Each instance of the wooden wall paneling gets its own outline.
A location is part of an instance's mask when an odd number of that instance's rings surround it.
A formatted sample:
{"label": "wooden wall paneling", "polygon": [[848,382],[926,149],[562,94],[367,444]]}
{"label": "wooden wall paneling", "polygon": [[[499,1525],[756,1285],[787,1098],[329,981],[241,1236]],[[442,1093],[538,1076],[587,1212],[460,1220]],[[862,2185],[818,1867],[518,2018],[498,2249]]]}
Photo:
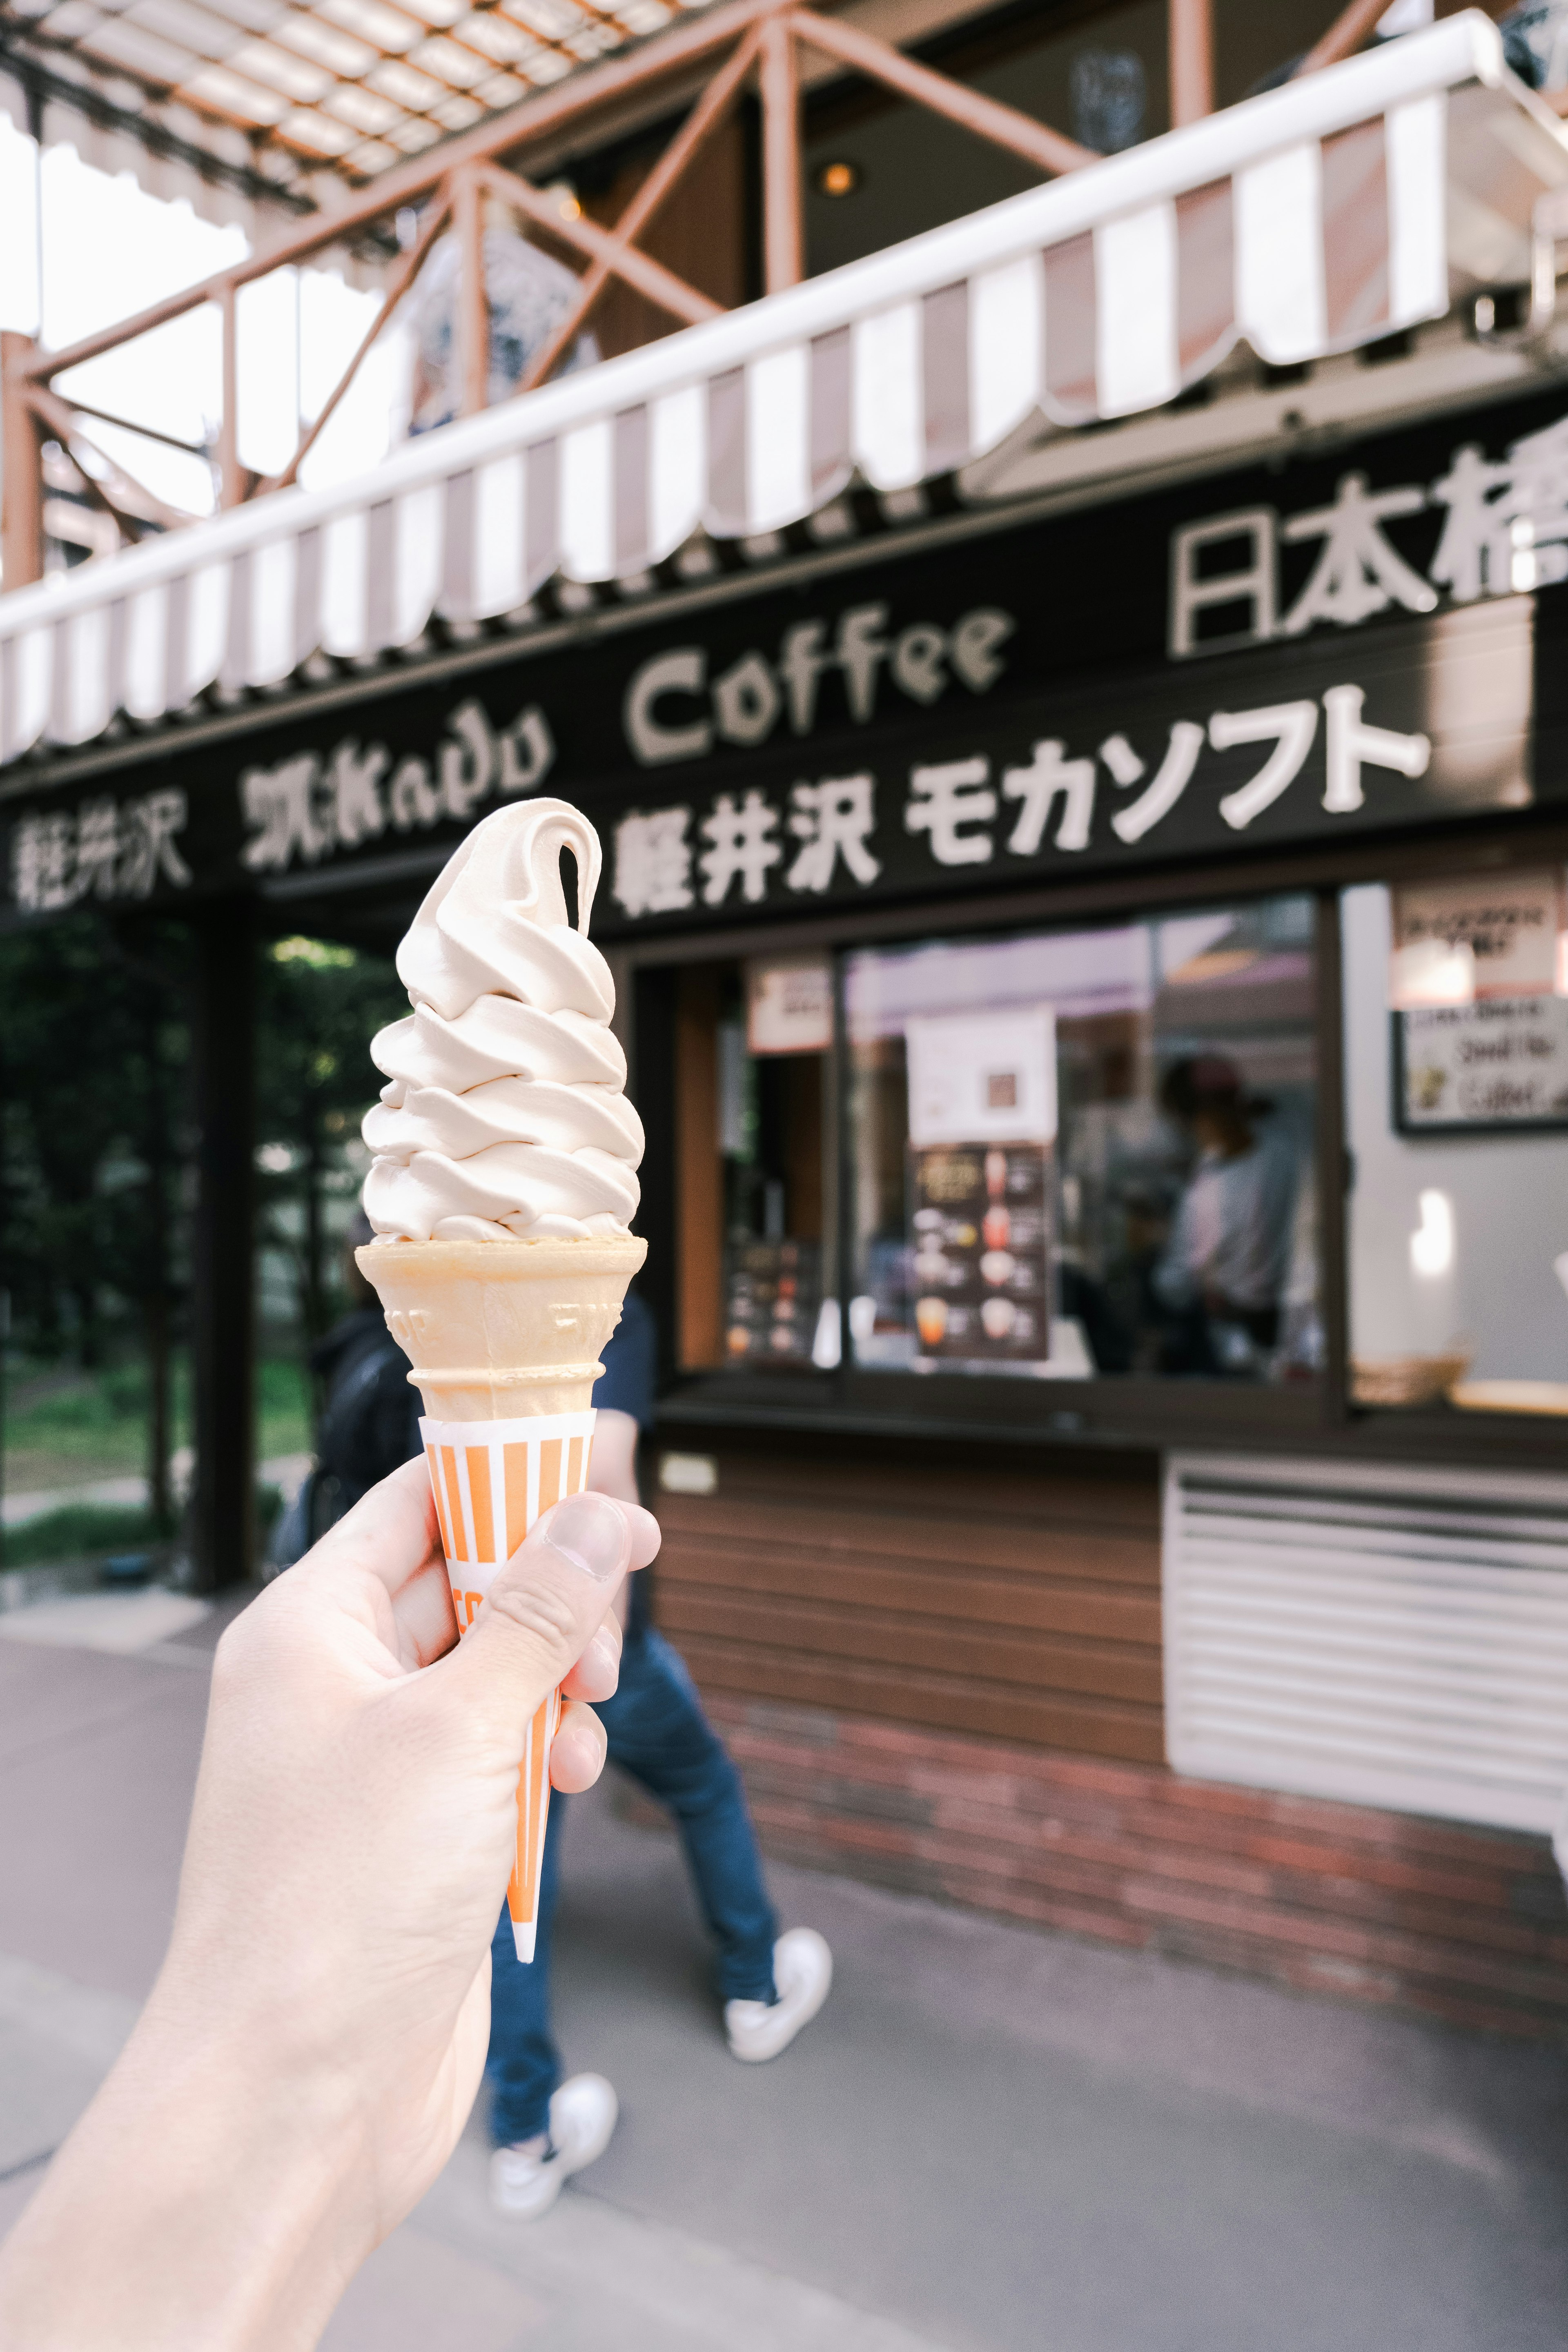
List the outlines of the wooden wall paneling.
{"label": "wooden wall paneling", "polygon": [[791,1447],[719,1446],[719,1486],[713,1496],[664,1496],[658,1618],[705,1687],[719,1693],[1147,1764],[1163,1757],[1158,1485],[1152,1460],[1094,1474],[1041,1473],[916,1459],[871,1459],[826,1444],[809,1460]]}
{"label": "wooden wall paneling", "polygon": [[712,1366],[722,1360],[721,1265],[724,1223],[722,1167],[719,1148],[718,1054],[719,976],[711,967],[681,974],[676,1011],[675,1086],[679,1360],[683,1370]]}
{"label": "wooden wall paneling", "polygon": [[1159,1647],[1071,1635],[1049,1635],[948,1616],[941,1620],[888,1610],[824,1605],[695,1591],[689,1583],[664,1580],[662,1621],[665,1631],[787,1652],[790,1655],[950,1677],[967,1685],[1018,1685],[1036,1689],[1157,1706],[1162,1690]]}
{"label": "wooden wall paneling", "polygon": [[954,1678],[913,1672],[896,1674],[848,1661],[823,1661],[785,1653],[760,1654],[747,1645],[697,1637],[677,1643],[700,1688],[744,1698],[775,1700],[848,1717],[879,1718],[902,1726],[957,1732],[1041,1748],[1152,1764],[1163,1761],[1163,1717],[1159,1709],[1049,1692],[965,1685]]}
{"label": "wooden wall paneling", "polygon": [[1021,1524],[1031,1531],[1146,1534],[1158,1541],[1163,1506],[1156,1457],[1140,1451],[1089,1457],[1083,1468],[1057,1454],[1024,1466],[1010,1450],[983,1454],[983,1439],[960,1449],[876,1440],[766,1440],[694,1431],[679,1444],[700,1444],[722,1456],[715,1503],[782,1503],[876,1512],[893,1510],[919,1521],[930,1516],[982,1528]]}
{"label": "wooden wall paneling", "polygon": [[[960,1495],[955,1504],[951,1482],[941,1470],[911,1462],[889,1492],[870,1470],[847,1491],[827,1465],[801,1465],[774,1486],[746,1492],[733,1474],[731,1456],[721,1454],[718,1492],[710,1496],[668,1496],[665,1520],[670,1534],[701,1548],[721,1548],[738,1556],[738,1574],[762,1576],[766,1560],[787,1553],[835,1578],[881,1562],[927,1570],[950,1587],[960,1579],[968,1591],[977,1574],[993,1573],[1055,1584],[1065,1579],[1136,1587],[1155,1601],[1159,1591],[1158,1521],[1092,1520],[1051,1507],[1050,1484],[1042,1478],[1039,1498],[1025,1496],[1023,1511],[987,1511]],[[770,1540],[765,1553],[751,1549],[757,1524],[766,1525]]]}
{"label": "wooden wall paneling", "polygon": [[[973,1607],[973,1595],[992,1586],[1028,1596],[1089,1589],[1141,1612],[1160,1602],[1156,1538],[1143,1532],[950,1520],[941,1514],[910,1507],[922,1483],[917,1474],[907,1482],[903,1502],[889,1509],[866,1508],[853,1513],[820,1505],[807,1494],[763,1506],[725,1496],[666,1497],[666,1529],[697,1558],[713,1557],[743,1590],[770,1590],[782,1576],[791,1590],[804,1578],[804,1590],[843,1591],[847,1580],[897,1576],[901,1589],[949,1595],[961,1584]],[[769,1542],[761,1552],[753,1545],[758,1522],[767,1525]]]}
{"label": "wooden wall paneling", "polygon": [[1347,1150],[1342,979],[1342,940],[1339,893],[1331,890],[1317,894],[1315,939],[1316,1050],[1316,1195],[1318,1220],[1320,1299],[1326,1346],[1321,1400],[1324,1421],[1331,1427],[1349,1420],[1348,1183],[1351,1171]]}
{"label": "wooden wall paneling", "polygon": [[[665,1520],[672,1537],[689,1545],[694,1556],[712,1554],[729,1562],[729,1572],[748,1588],[765,1589],[779,1576],[794,1590],[797,1578],[821,1578],[842,1589],[847,1577],[864,1578],[887,1567],[914,1590],[926,1570],[933,1589],[950,1596],[959,1582],[969,1597],[993,1574],[1022,1592],[1056,1591],[1072,1582],[1110,1593],[1131,1588],[1132,1605],[1159,1605],[1158,1542],[1151,1537],[1021,1529],[1004,1527],[953,1528],[935,1514],[912,1516],[902,1510],[895,1520],[870,1510],[847,1528],[837,1514],[800,1512],[798,1517],[781,1504],[763,1509],[718,1501],[699,1522],[703,1499],[670,1498]],[[760,1551],[754,1547],[758,1524],[768,1529],[768,1544]],[[1040,1571],[1042,1555],[1056,1563],[1047,1581]]]}
{"label": "wooden wall paneling", "polygon": [[[649,1241],[648,1256],[635,1286],[653,1317],[658,1334],[658,1389],[664,1390],[677,1369],[680,1330],[678,1279],[679,1237],[676,1139],[676,1046],[679,971],[670,966],[642,970],[631,964],[616,973],[617,1028],[628,1055],[627,1093],[642,1113],[648,1143],[640,1171],[641,1198],[635,1228]],[[645,1448],[642,1467],[646,1478],[654,1476],[655,1458],[651,1448]]]}
{"label": "wooden wall paneling", "polygon": [[[658,210],[638,247],[728,310],[747,300],[745,138],[738,116],[717,128]],[[624,282],[615,279],[606,289],[589,322],[605,357],[612,357],[677,331],[679,324]],[[613,226],[657,161],[657,149],[626,163],[603,193],[584,193],[584,211],[602,226]]]}
{"label": "wooden wall paneling", "polygon": [[[932,1567],[912,1561],[907,1550],[888,1563],[864,1551],[845,1560],[785,1541],[757,1547],[752,1528],[732,1541],[711,1542],[669,1524],[669,1513],[663,1514],[668,1539],[679,1548],[680,1583],[696,1593],[721,1592],[762,1606],[786,1596],[827,1609],[853,1605],[948,1622],[954,1617],[955,1577],[951,1564]],[[963,1578],[962,1593],[966,1622],[973,1625],[1127,1642],[1158,1652],[1161,1639],[1160,1596],[1082,1579],[981,1573],[971,1569]]]}
{"label": "wooden wall paneling", "polygon": [[821,1242],[824,1233],[824,1091],[826,1081],[827,1058],[820,1055],[794,1055],[784,1061],[784,1139],[786,1160],[786,1231],[795,1238]]}

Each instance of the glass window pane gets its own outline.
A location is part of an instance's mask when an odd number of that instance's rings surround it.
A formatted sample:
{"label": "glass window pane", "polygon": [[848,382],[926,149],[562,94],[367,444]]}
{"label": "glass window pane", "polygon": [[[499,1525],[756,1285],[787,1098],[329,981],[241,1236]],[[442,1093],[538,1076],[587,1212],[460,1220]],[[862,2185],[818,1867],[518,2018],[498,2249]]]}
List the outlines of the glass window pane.
{"label": "glass window pane", "polygon": [[1354,887],[1342,896],[1347,1136],[1354,1179],[1349,1200],[1349,1285],[1352,1396],[1369,1406],[1429,1406],[1446,1398],[1468,1409],[1568,1412],[1568,996],[1563,952],[1563,869],[1545,865],[1511,873],[1489,869],[1428,883]]}
{"label": "glass window pane", "polygon": [[683,1368],[806,1372],[837,1363],[837,1308],[823,1313],[823,1298],[833,1295],[835,1210],[827,1073],[833,1035],[833,971],[826,955],[819,954],[689,967],[679,982],[676,1045],[678,1253],[680,1268],[679,1359]]}
{"label": "glass window pane", "polygon": [[855,953],[847,963],[847,1142],[853,1259],[847,1318],[855,1361],[866,1367],[1083,1378],[1134,1375],[1280,1381],[1314,1380],[1323,1362],[1313,1166],[1316,1087],[1312,901],[1293,896],[1105,928]]}

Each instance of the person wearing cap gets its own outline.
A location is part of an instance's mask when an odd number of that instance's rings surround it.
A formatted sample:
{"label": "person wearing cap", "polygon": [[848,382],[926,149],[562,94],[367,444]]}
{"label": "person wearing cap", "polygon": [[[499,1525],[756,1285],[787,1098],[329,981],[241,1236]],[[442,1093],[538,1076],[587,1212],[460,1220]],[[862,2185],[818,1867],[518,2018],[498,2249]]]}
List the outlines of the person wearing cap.
{"label": "person wearing cap", "polygon": [[[595,1708],[607,1737],[607,1757],[674,1815],[714,1953],[714,1972],[730,2051],[740,2061],[755,2063],[778,2056],[821,2008],[830,1988],[833,1959],[824,1937],[808,1927],[778,1932],[740,1775],[707,1718],[685,1664],[648,1622],[647,1580],[638,1579],[622,1598],[623,1644],[617,1691]],[[509,1916],[503,1906],[492,1948],[489,2077],[493,2138],[490,2194],[497,2210],[518,2218],[537,2219],[553,2205],[567,2178],[596,2159],[607,2146],[619,2114],[616,2092],[603,2075],[584,2073],[564,2082],[549,2021],[552,1934],[559,1885],[563,1799],[553,1800],[542,1873],[535,1958],[528,1966],[517,1961]],[[603,1356],[604,1372],[597,1383],[590,1487],[621,1503],[637,1504],[638,1437],[652,1428],[657,1353],[656,1326],[645,1303],[633,1292]]]}
{"label": "person wearing cap", "polygon": [[1191,1136],[1198,1153],[1152,1280],[1155,1297],[1171,1319],[1165,1369],[1175,1371],[1256,1374],[1279,1340],[1280,1302],[1287,1278],[1298,1171],[1285,1140],[1257,1130],[1269,1106],[1246,1095],[1239,1073],[1223,1055],[1206,1055],[1177,1061],[1166,1073],[1160,1089],[1161,1108]]}

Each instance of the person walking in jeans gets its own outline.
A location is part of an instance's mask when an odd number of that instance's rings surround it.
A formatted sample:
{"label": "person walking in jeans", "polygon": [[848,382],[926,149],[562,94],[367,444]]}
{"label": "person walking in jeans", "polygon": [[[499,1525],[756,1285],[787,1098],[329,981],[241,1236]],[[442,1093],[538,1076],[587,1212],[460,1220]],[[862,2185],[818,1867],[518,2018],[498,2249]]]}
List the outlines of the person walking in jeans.
{"label": "person walking in jeans", "polygon": [[[627,1605],[618,1690],[597,1708],[607,1737],[608,1757],[674,1815],[714,1952],[714,1969],[730,2050],[738,2060],[756,2063],[778,2055],[820,2009],[831,1984],[832,1960],[826,1940],[807,1927],[779,1936],[740,1776],[709,1722],[684,1663],[647,1622],[643,1579],[636,1579]],[[491,2028],[488,2064],[495,2153],[490,2175],[492,2201],[504,2213],[534,2219],[550,2210],[568,2177],[604,2153],[619,2113],[615,2090],[602,2075],[584,2073],[563,2083],[549,2018],[552,1935],[559,1883],[563,1799],[555,1794],[542,1869],[534,1961],[517,1961],[508,1914],[503,1908],[492,1947]],[[652,1317],[634,1295],[608,1347],[594,1398],[597,1412],[589,1485],[620,1500],[638,1500],[635,1462],[639,1433],[651,1426],[656,1351]]]}

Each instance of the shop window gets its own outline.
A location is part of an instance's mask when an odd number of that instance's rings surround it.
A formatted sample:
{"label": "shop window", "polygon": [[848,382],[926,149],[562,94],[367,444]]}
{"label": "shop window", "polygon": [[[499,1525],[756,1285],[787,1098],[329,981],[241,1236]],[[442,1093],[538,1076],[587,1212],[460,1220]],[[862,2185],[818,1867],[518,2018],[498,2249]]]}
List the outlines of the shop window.
{"label": "shop window", "polygon": [[838,1307],[822,1310],[835,1291],[833,1170],[828,1140],[834,977],[826,956],[808,955],[699,968],[682,974],[677,1017],[678,1170],[680,1362],[683,1367],[804,1371],[837,1363]]}
{"label": "shop window", "polygon": [[1314,1171],[1316,1089],[1314,906],[1292,896],[1103,929],[853,953],[844,963],[848,1344],[857,1365],[888,1370],[1077,1378],[1162,1377],[1256,1382],[1314,1381],[1324,1364]]}
{"label": "shop window", "polygon": [[1568,1412],[1568,964],[1564,954],[1568,872],[1545,860],[1530,866],[1352,888],[1342,898],[1346,1118],[1352,1181],[1347,1208],[1352,1397],[1363,1405],[1411,1408],[1447,1402],[1462,1408]]}

